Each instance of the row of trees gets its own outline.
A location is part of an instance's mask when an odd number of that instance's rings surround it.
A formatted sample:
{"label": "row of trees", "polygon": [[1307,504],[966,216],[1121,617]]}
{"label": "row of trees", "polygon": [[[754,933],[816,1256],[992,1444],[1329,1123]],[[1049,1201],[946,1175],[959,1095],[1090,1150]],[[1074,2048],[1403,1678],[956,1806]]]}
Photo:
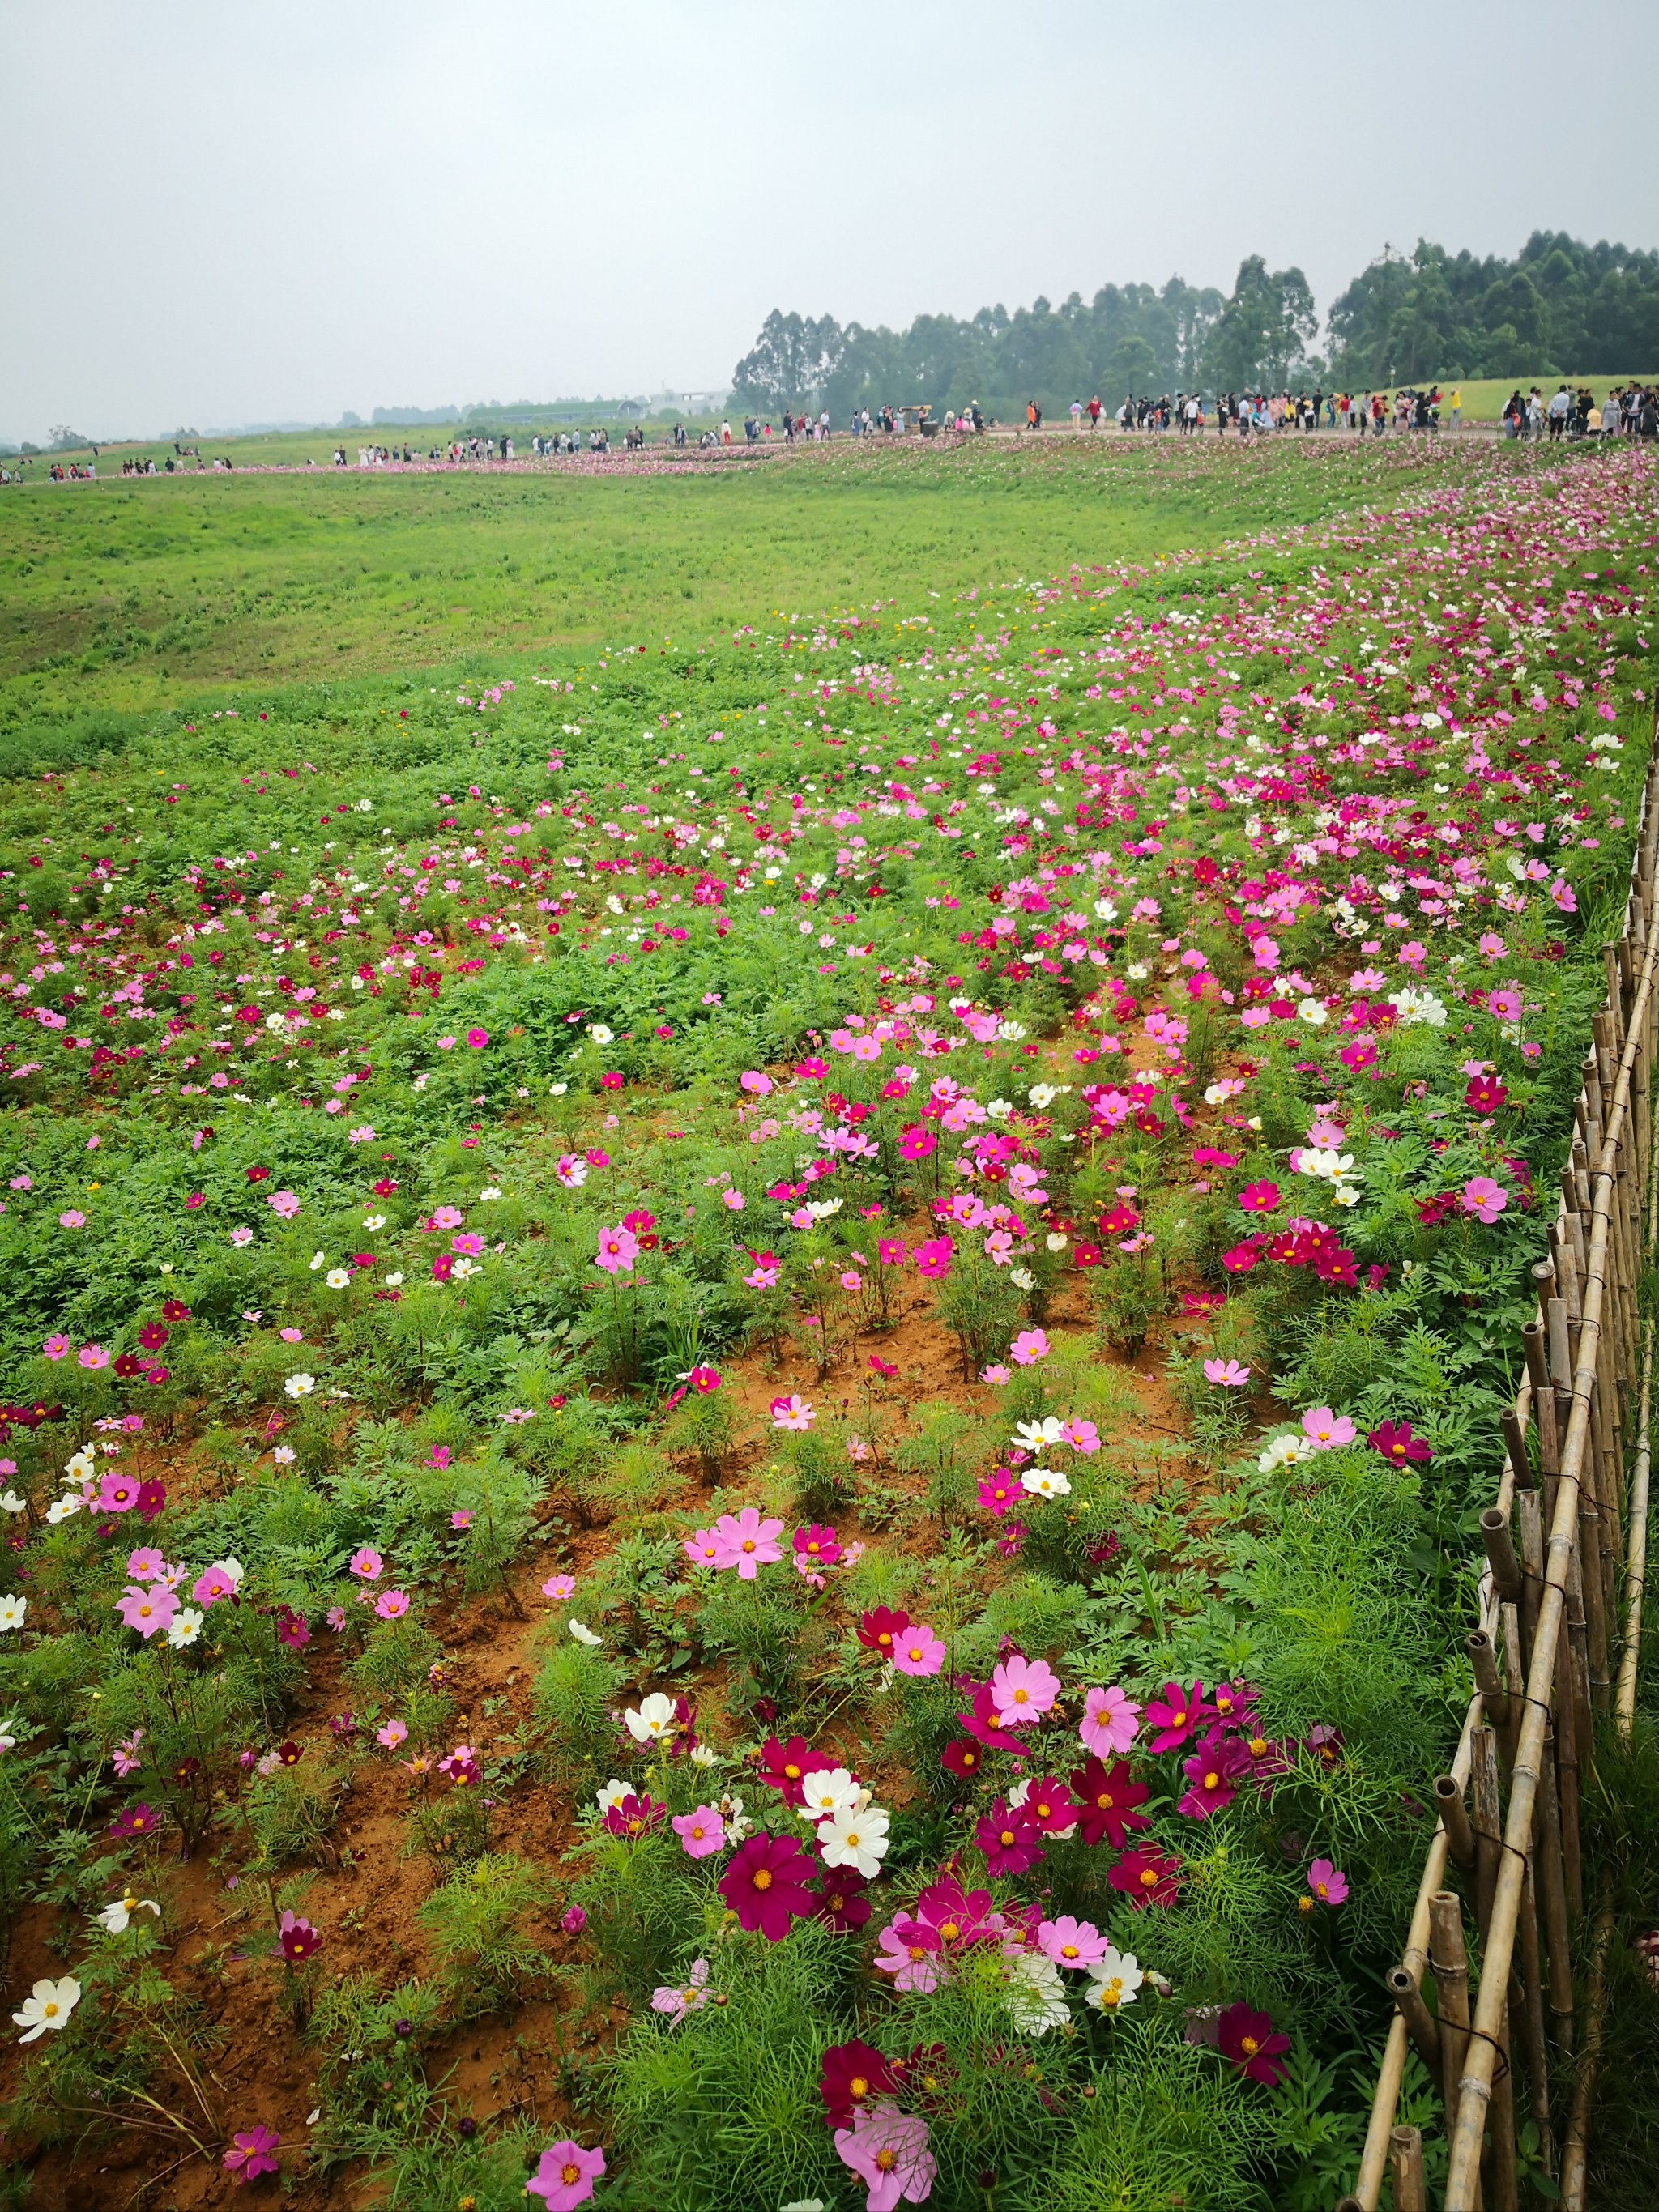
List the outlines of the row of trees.
{"label": "row of trees", "polygon": [[1165,285],[1106,285],[1087,303],[1075,292],[1057,307],[1042,296],[1011,314],[1000,303],[967,319],[924,314],[902,331],[774,310],[733,374],[733,406],[770,416],[826,407],[838,422],[862,404],[976,402],[1006,414],[1034,396],[1051,408],[1097,391],[1112,405],[1126,392],[1271,389],[1307,383],[1358,389],[1425,380],[1625,373],[1659,362],[1659,255],[1601,242],[1592,247],[1560,234],[1535,233],[1514,261],[1457,253],[1423,240],[1408,257],[1388,248],[1331,305],[1323,352],[1313,351],[1321,327],[1311,290],[1300,268],[1270,270],[1261,255],[1243,261],[1230,296],[1171,277]]}

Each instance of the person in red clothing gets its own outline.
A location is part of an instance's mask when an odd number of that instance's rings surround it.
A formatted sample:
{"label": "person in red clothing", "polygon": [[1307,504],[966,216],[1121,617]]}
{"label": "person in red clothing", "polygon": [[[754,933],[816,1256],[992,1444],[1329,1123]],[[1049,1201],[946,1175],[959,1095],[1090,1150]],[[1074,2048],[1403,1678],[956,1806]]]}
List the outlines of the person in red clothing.
{"label": "person in red clothing", "polygon": [[1103,410],[1102,402],[1097,393],[1087,404],[1086,411],[1090,420],[1091,432],[1097,430],[1098,424]]}

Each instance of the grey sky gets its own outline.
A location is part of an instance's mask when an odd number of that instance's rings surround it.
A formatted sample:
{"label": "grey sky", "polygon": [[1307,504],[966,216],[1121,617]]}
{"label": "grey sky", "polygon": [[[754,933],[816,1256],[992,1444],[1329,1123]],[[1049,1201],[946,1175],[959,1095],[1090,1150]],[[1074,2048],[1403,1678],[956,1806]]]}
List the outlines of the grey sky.
{"label": "grey sky", "polygon": [[1512,252],[1536,226],[1659,246],[1659,167],[1652,155],[1659,8],[1572,14],[1554,0],[1420,9],[1093,3],[763,6],[740,0],[634,0],[622,9],[547,0],[0,0],[6,95],[0,161],[9,265],[0,303],[0,434],[36,437],[60,421],[100,436],[268,419],[335,420],[343,409],[720,386],[773,305],[886,323],[1171,274],[1227,287],[1246,252],[1304,266],[1322,307],[1385,240]]}

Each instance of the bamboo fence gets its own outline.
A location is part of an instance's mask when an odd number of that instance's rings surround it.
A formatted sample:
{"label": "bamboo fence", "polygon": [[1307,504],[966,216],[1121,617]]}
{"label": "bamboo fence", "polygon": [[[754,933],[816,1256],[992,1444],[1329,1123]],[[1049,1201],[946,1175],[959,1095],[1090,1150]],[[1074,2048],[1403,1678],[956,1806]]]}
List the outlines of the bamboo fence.
{"label": "bamboo fence", "polygon": [[[1638,1313],[1639,1281],[1654,1247],[1659,1164],[1650,1120],[1659,939],[1659,760],[1649,766],[1621,934],[1604,949],[1607,999],[1595,1018],[1547,1260],[1534,1267],[1538,1308],[1522,1330],[1524,1377],[1504,1419],[1505,1460],[1494,1504],[1483,1513],[1479,1627],[1467,1638],[1474,1686],[1451,1768],[1433,1785],[1438,1817],[1400,1962],[1386,1978],[1395,2004],[1355,2188],[1336,2212],[1376,2212],[1387,2178],[1396,2212],[1427,2206],[1421,2131],[1395,2124],[1408,2048],[1415,2047],[1443,2094],[1449,2157],[1444,2212],[1518,2212],[1528,2171],[1548,2177],[1533,2197],[1583,2212],[1588,2128],[1613,1917],[1604,1906],[1592,1940],[1583,2017],[1577,2006],[1571,1932],[1584,1920],[1580,1806],[1592,1772],[1597,1718],[1611,1712],[1625,1734],[1633,1714],[1646,1551],[1653,1336]],[[1551,2093],[1570,2081],[1574,2094],[1564,2131]]]}

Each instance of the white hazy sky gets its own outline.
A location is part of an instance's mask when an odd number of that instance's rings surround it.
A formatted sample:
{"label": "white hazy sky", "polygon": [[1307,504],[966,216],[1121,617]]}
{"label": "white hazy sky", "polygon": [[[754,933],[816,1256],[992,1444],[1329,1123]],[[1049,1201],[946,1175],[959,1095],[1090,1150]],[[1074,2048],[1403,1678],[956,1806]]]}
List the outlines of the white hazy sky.
{"label": "white hazy sky", "polygon": [[1659,7],[1572,11],[1551,0],[1431,9],[1170,7],[1116,0],[784,6],[744,0],[634,0],[625,8],[521,0],[0,0],[0,192],[9,249],[0,302],[0,434],[39,438],[54,422],[103,436],[418,405],[721,386],[773,305],[877,323],[1170,276],[1228,287],[1245,252],[1302,264],[1322,307],[1386,240],[1510,252],[1537,226],[1659,246],[1659,164],[1653,158]]}

